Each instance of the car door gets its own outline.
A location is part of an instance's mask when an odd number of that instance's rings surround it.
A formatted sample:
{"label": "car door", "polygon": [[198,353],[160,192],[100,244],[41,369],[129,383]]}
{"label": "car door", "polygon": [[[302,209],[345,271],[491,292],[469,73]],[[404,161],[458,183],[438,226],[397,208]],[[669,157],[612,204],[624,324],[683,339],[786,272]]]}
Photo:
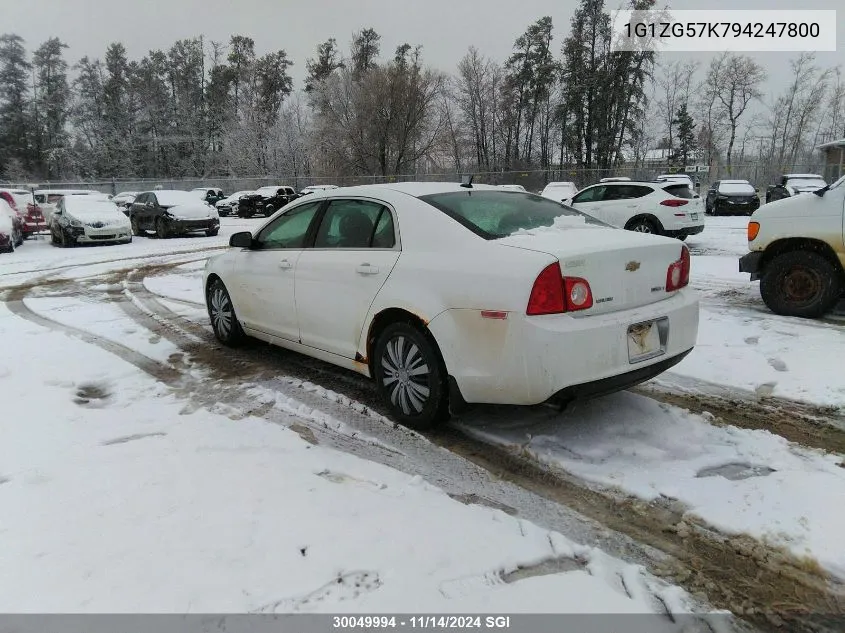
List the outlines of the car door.
{"label": "car door", "polygon": [[252,247],[241,251],[235,261],[234,268],[233,301],[241,322],[245,327],[295,342],[299,341],[299,329],[295,299],[295,271],[310,233],[310,229],[322,202],[318,202],[298,206],[276,218],[262,229],[254,238]]}
{"label": "car door", "polygon": [[400,252],[394,211],[382,202],[370,199],[333,199],[326,207],[315,235],[313,247],[305,250],[299,260],[296,272],[296,302],[300,328],[301,342],[306,345],[351,359],[355,358],[365,319],[374,300],[399,258]]}
{"label": "car door", "polygon": [[648,196],[654,192],[653,188],[645,185],[621,183],[608,185],[601,202],[599,219],[619,228],[624,228],[630,219],[641,213],[649,213],[655,211],[648,208]]}
{"label": "car door", "polygon": [[134,218],[140,228],[142,226],[143,216],[145,209],[145,204],[148,194],[144,193],[138,195],[130,205],[129,212],[130,219]]}

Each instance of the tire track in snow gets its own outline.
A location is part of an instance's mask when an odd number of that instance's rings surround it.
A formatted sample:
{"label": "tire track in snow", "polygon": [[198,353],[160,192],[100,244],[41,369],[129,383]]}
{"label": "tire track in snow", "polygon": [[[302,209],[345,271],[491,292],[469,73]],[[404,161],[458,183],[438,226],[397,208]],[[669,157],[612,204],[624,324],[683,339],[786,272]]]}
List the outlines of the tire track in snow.
{"label": "tire track in snow", "polygon": [[[623,534],[609,531],[606,526],[569,508],[493,474],[488,470],[450,450],[442,450],[450,442],[433,443],[417,433],[369,415],[363,415],[347,407],[346,416],[350,424],[364,432],[371,432],[399,449],[391,449],[359,439],[345,436],[307,419],[303,420],[317,442],[394,468],[426,479],[454,498],[475,499],[481,505],[497,505],[511,510],[520,517],[598,548],[620,559],[664,572],[685,573],[677,562],[654,548],[640,544]],[[22,296],[10,302],[10,309],[23,318],[53,330],[61,331],[114,354],[164,382],[176,373],[179,377],[169,383],[180,395],[197,400],[198,407],[210,404],[203,396],[202,387],[217,400],[235,404],[239,389],[221,390],[219,383],[184,374],[184,369],[166,368],[167,372],[159,372],[164,366],[124,346],[104,339],[90,332],[61,324],[35,313],[26,306]],[[266,407],[263,416],[269,421],[291,426],[289,417],[272,407]],[[144,311],[134,311],[140,325],[160,327],[159,321],[152,319]],[[68,282],[68,293],[95,293],[83,285]],[[691,605],[696,613],[707,613],[711,608],[694,600]],[[664,581],[654,578],[655,588],[666,587]],[[244,394],[242,386],[240,390],[254,406],[255,394]],[[308,393],[306,383],[299,383],[300,394]],[[188,339],[180,339],[187,347]]]}
{"label": "tire track in snow", "polygon": [[[280,368],[294,376],[312,368],[289,359],[303,357],[267,346],[241,351],[216,346],[207,331],[208,343],[196,343],[193,336],[180,335],[181,326],[173,320],[167,328],[160,323],[173,317],[157,309],[158,319],[130,300],[134,289],[141,295],[143,286],[135,281],[126,296],[113,296],[136,322],[174,342],[198,368],[220,376],[218,382],[242,382],[244,376],[274,376],[265,385],[274,393],[296,390],[297,397],[310,396],[318,409],[338,411],[352,427],[399,448],[399,452],[376,451],[357,442],[340,442],[338,448],[424,477],[456,498],[487,499],[514,509],[517,515],[568,535],[591,526],[587,541],[627,561],[637,557],[652,572],[663,575],[693,592],[704,593],[715,606],[745,614],[763,629],[770,629],[768,615],[788,621],[791,631],[824,631],[803,612],[797,614],[780,604],[784,600],[805,605],[812,612],[843,612],[839,596],[830,596],[828,580],[786,554],[746,537],[729,538],[684,517],[684,509],[663,504],[648,503],[611,491],[598,489],[564,472],[542,466],[531,456],[515,453],[510,448],[491,446],[448,427],[424,437],[373,416],[356,414],[353,399],[339,405],[320,391],[308,391],[309,385],[287,375],[279,379]],[[318,380],[337,383],[340,372],[324,364]],[[235,402],[238,390],[223,391],[212,384],[216,400]],[[311,420],[307,425],[321,443],[328,434]],[[140,303],[148,309],[164,307],[148,296]],[[356,376],[353,386],[367,380]],[[272,409],[266,413],[272,422]]]}
{"label": "tire track in snow", "polygon": [[[532,456],[516,454],[509,448],[490,445],[474,438],[470,438],[453,428],[423,434],[429,441],[524,489],[562,506],[568,507],[610,528],[657,549],[681,562],[683,569],[667,572],[671,578],[691,591],[702,591],[718,606],[749,615],[757,626],[768,622],[768,616],[788,619],[793,631],[825,630],[801,614],[790,613],[778,604],[786,596],[801,595],[795,602],[814,605],[817,612],[833,609],[837,612],[845,612],[842,595],[828,594],[828,579],[787,553],[764,545],[748,536],[726,537],[704,524],[686,516],[686,509],[666,503],[649,503],[612,491],[599,489],[568,473],[540,465]],[[263,345],[257,355],[251,350],[225,350],[225,360],[253,366],[277,365],[282,357],[282,368],[295,376],[311,369],[312,362],[329,367],[314,379],[337,385],[342,371],[302,356]],[[174,314],[164,306],[138,281],[143,272],[132,273],[133,289],[148,308],[167,318]],[[391,434],[383,429],[369,429],[380,437],[390,438]],[[353,385],[365,380],[357,376]],[[205,331],[211,342],[214,336]],[[192,324],[193,331],[202,326]]]}

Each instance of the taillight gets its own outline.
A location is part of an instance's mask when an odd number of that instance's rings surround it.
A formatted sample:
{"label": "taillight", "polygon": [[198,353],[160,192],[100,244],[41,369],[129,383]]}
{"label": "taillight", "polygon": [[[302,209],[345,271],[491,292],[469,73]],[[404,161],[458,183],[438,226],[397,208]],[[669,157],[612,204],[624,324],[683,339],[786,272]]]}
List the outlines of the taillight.
{"label": "taillight", "polygon": [[590,284],[584,278],[568,277],[563,277],[560,269],[559,262],[548,266],[539,274],[533,285],[526,311],[526,315],[558,314],[568,312],[588,309],[594,304]]}
{"label": "taillight", "polygon": [[747,230],[747,237],[748,241],[752,241],[756,239],[760,229],[760,223],[753,221],[748,223]]}
{"label": "taillight", "polygon": [[593,299],[590,286],[588,282],[582,278],[568,277],[564,277],[564,284],[566,295],[567,306],[570,311],[587,309],[593,306]]}
{"label": "taillight", "polygon": [[565,311],[564,290],[559,262],[546,267],[537,277],[532,288],[526,312],[527,315],[537,315],[561,313]]}
{"label": "taillight", "polygon": [[667,199],[660,202],[661,206],[675,207],[679,207],[688,204],[688,200],[684,199]]}
{"label": "taillight", "polygon": [[667,274],[665,288],[666,292],[670,292],[678,290],[688,285],[689,281],[690,267],[690,253],[688,248],[684,245],[682,247],[680,259],[672,263],[667,270]]}

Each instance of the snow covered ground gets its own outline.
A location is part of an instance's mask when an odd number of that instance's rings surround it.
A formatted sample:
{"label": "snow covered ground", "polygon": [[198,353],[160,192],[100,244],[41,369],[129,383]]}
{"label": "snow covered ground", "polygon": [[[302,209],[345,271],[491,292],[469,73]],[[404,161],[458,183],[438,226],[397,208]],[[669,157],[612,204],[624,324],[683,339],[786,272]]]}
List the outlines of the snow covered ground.
{"label": "snow covered ground", "polygon": [[[0,425],[0,612],[244,612],[248,611],[633,612],[682,611],[690,605],[680,589],[660,583],[642,569],[497,510],[462,504],[417,478],[308,441],[290,429],[297,423],[296,406],[282,407],[282,421],[230,415],[225,407],[186,406],[183,395],[143,374],[132,364],[64,333],[24,320],[0,303],[0,401],[4,402]],[[845,579],[845,553],[840,546],[845,513],[832,499],[845,498],[845,474],[840,457],[793,445],[772,433],[714,425],[710,419],[627,392],[575,406],[555,419],[534,410],[483,407],[460,420],[465,431],[489,442],[518,448],[595,486],[614,488],[642,499],[681,503],[692,522],[697,519],[728,534],[746,534],[812,559]],[[746,251],[745,218],[708,218],[705,233],[691,238],[693,285],[702,292],[701,329],[695,352],[654,383],[705,391],[712,387],[845,408],[845,381],[839,379],[845,348],[840,315],[820,322],[783,318],[767,312],[756,287],[737,271],[737,258]],[[12,298],[15,285],[39,283],[22,301],[35,315],[89,332],[162,365],[178,367],[179,346],[133,323],[112,300],[128,287],[111,273],[157,264],[186,263],[172,270],[149,273],[141,281],[171,311],[203,327],[207,324],[200,281],[204,259],[226,244],[229,235],[263,222],[224,217],[220,236],[164,240],[137,238],[129,245],[59,250],[45,240],[29,241],[12,256],[0,256],[0,298]],[[51,281],[91,279],[88,295],[50,294]],[[556,573],[524,573],[552,562]]]}
{"label": "snow covered ground", "polygon": [[[673,609],[685,609],[684,592],[654,579],[638,568],[494,509],[463,505],[416,477],[308,442],[288,428],[253,417],[234,420],[206,409],[191,411],[179,397],[126,362],[63,333],[25,321],[0,304],[0,337],[5,352],[0,360],[0,390],[4,404],[0,424],[0,561],[0,612],[141,612],[212,613],[316,611],[323,612],[492,612],[655,613],[659,598]],[[33,309],[92,332],[106,332],[121,319],[102,303],[98,313],[69,299],[32,299]],[[156,343],[124,328],[122,342],[159,361],[171,351],[166,342]],[[514,570],[553,560],[560,566],[556,573],[513,578]]]}

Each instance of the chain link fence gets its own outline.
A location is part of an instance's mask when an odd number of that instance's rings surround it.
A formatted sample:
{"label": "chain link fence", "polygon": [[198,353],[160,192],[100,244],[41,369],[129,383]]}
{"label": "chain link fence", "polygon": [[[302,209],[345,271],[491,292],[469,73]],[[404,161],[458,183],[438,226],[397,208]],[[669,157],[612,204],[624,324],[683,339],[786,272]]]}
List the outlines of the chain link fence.
{"label": "chain link fence", "polygon": [[[523,170],[474,172],[446,171],[400,175],[385,177],[379,175],[333,176],[270,175],[245,177],[122,179],[66,181],[37,183],[37,189],[89,189],[111,194],[127,191],[137,192],[158,189],[174,189],[187,190],[204,187],[220,187],[227,195],[239,191],[251,191],[264,186],[293,186],[297,191],[309,185],[326,185],[349,186],[389,182],[426,181],[460,182],[464,174],[474,173],[474,183],[499,184],[517,184],[532,192],[539,192],[550,181],[573,181],[579,189],[609,177],[625,177],[635,180],[651,181],[659,175],[673,172],[664,165],[620,166],[609,170],[601,169],[567,168],[547,170]],[[723,179],[746,179],[763,192],[784,173],[815,173],[826,175],[825,166],[820,163],[779,167],[760,163],[733,165],[729,175],[725,166],[718,166],[707,171],[685,172],[702,190],[707,189],[712,181]],[[32,183],[14,183],[1,186],[30,187]]]}

